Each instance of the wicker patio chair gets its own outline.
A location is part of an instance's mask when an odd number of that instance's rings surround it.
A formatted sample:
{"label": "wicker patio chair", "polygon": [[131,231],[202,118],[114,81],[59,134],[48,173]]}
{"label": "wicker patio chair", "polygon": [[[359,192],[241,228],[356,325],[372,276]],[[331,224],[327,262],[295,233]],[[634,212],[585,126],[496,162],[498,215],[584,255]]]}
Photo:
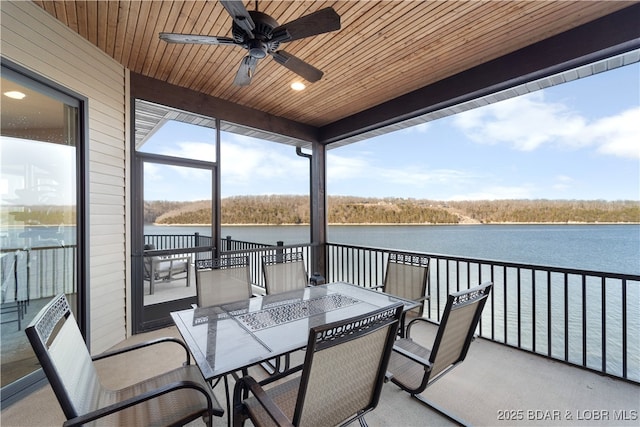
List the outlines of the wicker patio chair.
{"label": "wicker patio chair", "polygon": [[424,308],[424,301],[430,297],[426,293],[428,276],[429,260],[428,256],[412,254],[395,253],[391,252],[389,256],[382,290],[386,293],[418,302],[421,302],[420,306],[404,313],[399,330],[400,336],[404,338],[406,317],[415,318],[422,317]]}
{"label": "wicker patio chair", "polygon": [[203,307],[224,304],[230,302],[251,298],[252,290],[250,275],[249,256],[238,256],[236,257],[225,257],[209,260],[205,263],[198,262],[196,265],[196,283],[198,306]]}
{"label": "wicker patio chair", "polygon": [[[175,338],[163,338],[91,357],[64,294],[60,294],[47,304],[38,314],[26,329],[26,334],[55,394],[67,420],[64,426],[87,425],[144,425],[149,426],[182,425],[201,417],[211,426],[213,416],[222,416],[224,412],[220,407],[211,389],[196,366],[190,364],[190,356],[185,344]],[[118,390],[111,390],[102,385],[92,362],[162,342],[174,342],[180,344],[186,351],[186,365],[173,370]]]}
{"label": "wicker patio chair", "polygon": [[427,322],[426,318],[418,318],[411,321],[407,326],[407,337],[399,339],[395,342],[390,362],[388,368],[389,374],[388,379],[420,401],[460,425],[468,424],[420,395],[427,387],[464,361],[487,299],[492,287],[492,283],[485,283],[470,289],[449,295],[433,346],[431,350],[420,345],[411,338],[411,328],[419,322]]}
{"label": "wicker patio chair", "polygon": [[268,254],[262,257],[262,264],[266,290],[267,294],[279,293],[292,290],[304,288],[309,285],[309,279],[306,270],[303,253],[299,251],[295,252]]}
{"label": "wicker patio chair", "polygon": [[[237,381],[234,391],[234,426],[241,426],[248,417],[255,426],[285,425],[304,426],[330,426],[347,424],[357,419],[365,426],[364,415],[376,407],[379,400],[387,366],[402,311],[402,304],[397,304],[374,312],[310,329],[304,365],[258,383],[249,375]],[[289,375],[302,370],[301,374],[290,380]],[[277,380],[283,380],[269,388],[263,387]],[[248,392],[254,396],[246,397]]]}

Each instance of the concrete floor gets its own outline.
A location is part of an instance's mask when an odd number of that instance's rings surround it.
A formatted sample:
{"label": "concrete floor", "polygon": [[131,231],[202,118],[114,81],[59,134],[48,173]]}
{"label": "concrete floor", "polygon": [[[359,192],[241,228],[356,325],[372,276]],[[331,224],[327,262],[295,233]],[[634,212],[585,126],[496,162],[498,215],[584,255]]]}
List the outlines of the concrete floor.
{"label": "concrete floor", "polygon": [[[424,396],[464,419],[471,425],[486,426],[640,426],[640,386],[602,376],[480,339],[472,344],[467,360],[425,391]],[[119,387],[138,379],[177,365],[184,360],[184,353],[173,345],[163,349],[143,350],[109,362],[98,362],[97,367],[107,386]],[[451,423],[390,383],[384,386],[380,405],[366,417],[369,426],[445,426]],[[1,426],[46,426],[61,425],[65,419],[50,388],[46,386],[24,399],[2,410],[0,420]],[[162,336],[177,335],[175,328],[166,328],[146,334],[137,335],[126,341],[122,345]],[[423,331],[415,338],[426,345],[431,343],[435,332],[434,327]],[[221,384],[217,386],[216,395],[224,406],[224,392]],[[215,425],[226,426],[226,416],[215,420]],[[250,373],[260,376],[263,371],[256,369]],[[193,426],[204,425],[198,420]]]}

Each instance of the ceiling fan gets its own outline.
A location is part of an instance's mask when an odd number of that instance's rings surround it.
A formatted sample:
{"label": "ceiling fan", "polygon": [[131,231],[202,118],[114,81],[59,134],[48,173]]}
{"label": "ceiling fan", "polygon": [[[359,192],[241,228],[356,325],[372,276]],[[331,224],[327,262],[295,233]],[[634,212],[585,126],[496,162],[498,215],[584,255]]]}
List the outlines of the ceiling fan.
{"label": "ceiling fan", "polygon": [[283,50],[278,50],[281,43],[297,40],[333,31],[340,29],[340,17],[333,8],[325,8],[299,18],[283,25],[279,25],[276,20],[264,13],[259,11],[256,0],[256,10],[248,12],[241,0],[219,0],[222,5],[233,19],[232,30],[232,38],[228,37],[190,34],[182,34],[161,32],[158,37],[168,43],[195,44],[224,45],[235,45],[240,46],[247,50],[248,54],[241,62],[233,83],[239,86],[248,86],[257,70],[258,61],[268,55],[272,56],[277,62],[310,82],[316,82],[322,78],[323,72],[291,54]]}

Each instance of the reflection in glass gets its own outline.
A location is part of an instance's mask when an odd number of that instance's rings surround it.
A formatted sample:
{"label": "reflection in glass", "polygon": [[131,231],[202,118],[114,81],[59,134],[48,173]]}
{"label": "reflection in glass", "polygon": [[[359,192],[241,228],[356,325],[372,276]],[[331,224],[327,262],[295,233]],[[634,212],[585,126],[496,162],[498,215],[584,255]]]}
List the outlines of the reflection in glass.
{"label": "reflection in glass", "polygon": [[2,321],[1,340],[2,388],[39,368],[23,329],[38,311],[55,295],[62,292],[66,293],[70,301],[75,301],[77,253],[77,190],[76,186],[77,168],[78,108],[19,83],[2,77],[0,144],[0,223],[1,301],[0,310]]}

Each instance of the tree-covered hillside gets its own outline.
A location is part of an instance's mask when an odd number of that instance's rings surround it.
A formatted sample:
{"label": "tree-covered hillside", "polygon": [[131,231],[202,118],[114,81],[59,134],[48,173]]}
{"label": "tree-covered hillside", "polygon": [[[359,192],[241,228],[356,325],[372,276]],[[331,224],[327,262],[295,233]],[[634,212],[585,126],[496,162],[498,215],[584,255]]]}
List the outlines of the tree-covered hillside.
{"label": "tree-covered hillside", "polygon": [[[469,201],[447,202],[415,199],[387,198],[330,197],[328,199],[328,222],[332,224],[448,224],[471,223],[565,223],[575,222],[640,223],[640,201],[621,201],[527,200]],[[222,224],[305,224],[309,222],[309,198],[305,196],[272,195],[268,196],[237,196],[223,199],[221,207]],[[145,203],[144,222],[163,224],[211,224],[210,201],[184,202],[151,201]]]}

